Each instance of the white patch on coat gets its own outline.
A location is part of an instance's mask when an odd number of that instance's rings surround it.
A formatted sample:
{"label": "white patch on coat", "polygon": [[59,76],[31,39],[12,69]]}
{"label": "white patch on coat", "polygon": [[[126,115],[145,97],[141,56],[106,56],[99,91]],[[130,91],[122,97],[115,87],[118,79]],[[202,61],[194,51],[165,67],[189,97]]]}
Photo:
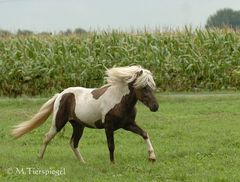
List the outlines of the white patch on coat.
{"label": "white patch on coat", "polygon": [[156,158],[153,147],[149,138],[149,135],[147,139],[145,139],[145,141],[147,145],[148,154],[148,158],[151,160],[155,160]]}
{"label": "white patch on coat", "polygon": [[154,150],[151,143],[150,139],[149,138],[145,140],[146,144],[147,144],[147,148],[149,152],[154,151]]}
{"label": "white patch on coat", "polygon": [[56,123],[55,117],[56,119],[56,115],[58,111],[60,103],[61,97],[62,99],[63,92],[59,94],[54,103],[53,110],[52,125],[53,126],[57,127],[56,126],[55,122]]}

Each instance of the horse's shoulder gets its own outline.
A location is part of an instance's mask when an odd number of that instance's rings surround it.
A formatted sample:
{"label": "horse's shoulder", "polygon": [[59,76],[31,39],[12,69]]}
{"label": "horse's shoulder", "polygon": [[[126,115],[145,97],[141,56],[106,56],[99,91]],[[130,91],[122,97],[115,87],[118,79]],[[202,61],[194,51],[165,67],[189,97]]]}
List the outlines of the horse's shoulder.
{"label": "horse's shoulder", "polygon": [[94,99],[96,99],[96,100],[100,98],[106,91],[110,86],[111,85],[107,85],[100,88],[97,88],[92,90],[91,93]]}
{"label": "horse's shoulder", "polygon": [[127,109],[120,104],[116,104],[118,105],[114,105],[116,106],[110,110],[106,115],[106,116],[110,116],[110,118],[117,118],[121,120],[124,120],[130,118],[135,118],[136,114],[136,108],[134,107],[130,110]]}

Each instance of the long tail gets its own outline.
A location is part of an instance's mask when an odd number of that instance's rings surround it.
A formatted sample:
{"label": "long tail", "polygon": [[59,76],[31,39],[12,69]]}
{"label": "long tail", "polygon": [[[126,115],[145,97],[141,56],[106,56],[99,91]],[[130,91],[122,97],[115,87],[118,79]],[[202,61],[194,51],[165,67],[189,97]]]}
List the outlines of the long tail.
{"label": "long tail", "polygon": [[54,96],[49,100],[45,103],[43,105],[37,113],[29,120],[19,124],[19,125],[14,126],[14,128],[11,133],[11,134],[14,138],[18,138],[27,133],[38,127],[46,121],[49,116],[53,111],[53,106],[56,99],[59,94],[57,94]]}

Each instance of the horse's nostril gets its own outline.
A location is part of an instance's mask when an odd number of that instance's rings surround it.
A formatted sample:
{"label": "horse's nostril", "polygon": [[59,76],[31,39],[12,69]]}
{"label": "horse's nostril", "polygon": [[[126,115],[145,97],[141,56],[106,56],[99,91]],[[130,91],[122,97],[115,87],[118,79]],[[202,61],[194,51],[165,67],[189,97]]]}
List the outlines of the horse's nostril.
{"label": "horse's nostril", "polygon": [[156,112],[158,110],[159,106],[158,104],[154,104],[150,109],[152,112]]}

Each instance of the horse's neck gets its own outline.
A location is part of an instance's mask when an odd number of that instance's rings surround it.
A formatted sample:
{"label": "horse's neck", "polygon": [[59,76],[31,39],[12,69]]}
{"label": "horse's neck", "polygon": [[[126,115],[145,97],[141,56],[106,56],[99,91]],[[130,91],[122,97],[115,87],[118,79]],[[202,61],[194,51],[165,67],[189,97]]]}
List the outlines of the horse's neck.
{"label": "horse's neck", "polygon": [[129,94],[125,95],[122,100],[122,107],[127,108],[127,110],[132,110],[136,104],[137,102],[137,98],[135,93],[133,89],[131,88],[128,89],[130,90]]}
{"label": "horse's neck", "polygon": [[[127,85],[115,85],[113,90],[115,96],[119,97],[119,101],[118,104],[120,101],[120,106],[128,110],[129,110],[133,109],[136,104],[137,100],[137,98],[134,92],[134,89],[130,87]],[[114,97],[113,95],[112,97]]]}

